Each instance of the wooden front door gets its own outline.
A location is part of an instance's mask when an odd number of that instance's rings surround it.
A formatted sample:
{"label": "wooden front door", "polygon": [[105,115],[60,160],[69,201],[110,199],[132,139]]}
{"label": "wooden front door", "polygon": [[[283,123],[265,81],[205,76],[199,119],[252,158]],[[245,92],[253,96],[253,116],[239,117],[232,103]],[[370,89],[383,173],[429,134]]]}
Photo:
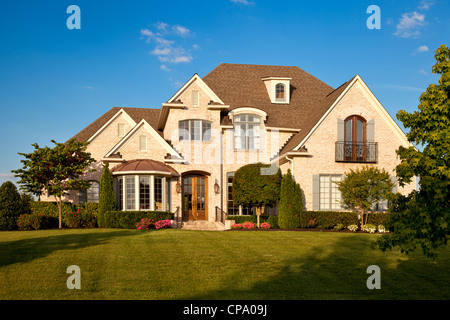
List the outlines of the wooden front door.
{"label": "wooden front door", "polygon": [[182,178],[183,204],[182,217],[184,221],[191,220],[207,220],[207,200],[208,196],[207,187],[207,177],[199,175],[187,175]]}

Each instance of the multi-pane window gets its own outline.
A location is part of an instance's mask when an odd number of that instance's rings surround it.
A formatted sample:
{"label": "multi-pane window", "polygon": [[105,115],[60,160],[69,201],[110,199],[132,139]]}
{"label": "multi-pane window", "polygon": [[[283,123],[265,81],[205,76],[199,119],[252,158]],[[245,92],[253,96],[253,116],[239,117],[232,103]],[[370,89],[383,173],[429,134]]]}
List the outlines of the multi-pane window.
{"label": "multi-pane window", "polygon": [[162,176],[142,175],[131,175],[127,176],[118,176],[116,182],[116,196],[119,210],[161,210],[170,211],[171,206],[170,203],[171,199],[170,194],[170,178]]}
{"label": "multi-pane window", "polygon": [[87,191],[86,194],[87,198],[87,202],[92,203],[98,203],[99,199],[99,182],[95,181],[90,181],[91,186],[90,187]]}
{"label": "multi-pane window", "polygon": [[280,83],[276,85],[276,100],[281,100],[281,101],[285,100],[285,86],[282,84]]}
{"label": "multi-pane window", "polygon": [[261,117],[249,114],[245,114],[243,115],[236,115],[234,118],[234,145],[236,150],[260,150],[260,127]]}
{"label": "multi-pane window", "polygon": [[341,200],[341,194],[338,188],[338,186],[335,182],[343,180],[341,175],[320,175],[320,210],[340,210],[342,207],[340,202]]}
{"label": "multi-pane window", "polygon": [[232,173],[227,173],[227,214],[230,215],[238,215],[239,213],[239,206],[235,204],[234,203],[232,195],[233,187],[234,172],[230,172]]}
{"label": "multi-pane window", "polygon": [[163,210],[163,177],[155,177],[154,180],[154,196],[155,206],[155,210]]}
{"label": "multi-pane window", "polygon": [[203,120],[184,120],[179,122],[179,141],[211,141],[211,122]]}
{"label": "multi-pane window", "polygon": [[133,176],[131,177],[126,177],[126,210],[135,210],[135,177]]}
{"label": "multi-pane window", "polygon": [[140,176],[139,179],[139,189],[140,209],[142,210],[146,210],[150,209],[150,176]]}

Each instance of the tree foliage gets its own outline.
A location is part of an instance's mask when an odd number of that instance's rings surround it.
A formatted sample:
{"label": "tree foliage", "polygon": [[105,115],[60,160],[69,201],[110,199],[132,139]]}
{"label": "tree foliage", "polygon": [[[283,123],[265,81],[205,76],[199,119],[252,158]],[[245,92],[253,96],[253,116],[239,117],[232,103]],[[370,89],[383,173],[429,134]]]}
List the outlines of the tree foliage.
{"label": "tree foliage", "polygon": [[356,170],[350,169],[350,172],[345,174],[346,176],[342,181],[334,182],[337,184],[342,197],[342,203],[352,209],[359,211],[359,215],[362,231],[367,221],[370,208],[379,201],[387,199],[392,196],[392,190],[394,185],[388,173],[383,169],[365,166]]}
{"label": "tree foliage", "polygon": [[278,224],[280,228],[285,229],[292,229],[300,227],[300,215],[303,210],[303,200],[302,191],[300,185],[294,181],[293,177],[291,173],[290,169],[288,169],[287,173],[282,177],[280,195],[280,200],[278,208]]}
{"label": "tree foliage", "polygon": [[98,213],[98,218],[97,222],[99,227],[104,227],[105,225],[104,217],[107,211],[114,211],[117,209],[113,185],[113,178],[111,173],[109,169],[109,165],[107,163],[102,174],[100,182],[100,187]]}
{"label": "tree foliage", "polygon": [[278,167],[276,172],[264,172],[264,169],[270,170],[272,167],[267,164],[258,163],[254,164],[248,164],[238,169],[235,173],[233,181],[233,193],[232,191],[233,201],[237,204],[246,207],[258,207],[258,221],[262,206],[263,207],[269,206],[270,207],[275,206],[280,198],[280,189],[282,176],[281,171]]}
{"label": "tree foliage", "polygon": [[16,222],[21,213],[22,205],[21,197],[18,191],[16,186],[10,181],[5,181],[0,187],[0,230],[12,230],[16,229]]}
{"label": "tree foliage", "polygon": [[430,84],[425,92],[421,95],[418,110],[411,113],[402,110],[398,112],[397,117],[409,131],[406,136],[411,143],[423,147],[422,151],[412,147],[401,147],[396,151],[402,161],[397,167],[397,175],[401,186],[411,182],[412,177],[416,176],[420,178],[419,182],[420,190],[409,196],[398,200],[402,203],[401,210],[392,211],[391,223],[394,229],[392,234],[384,236],[377,242],[382,251],[398,246],[405,253],[413,252],[420,245],[424,254],[430,257],[436,257],[436,250],[446,245],[449,232],[450,216],[450,49],[443,45],[435,51],[436,64],[432,68],[433,73],[440,75],[438,84]]}
{"label": "tree foliage", "polygon": [[19,183],[22,189],[39,197],[43,192],[47,192],[49,196],[53,196],[58,205],[59,211],[59,227],[62,228],[62,219],[61,215],[62,209],[62,198],[67,195],[70,190],[86,191],[90,187],[90,183],[80,178],[90,164],[95,161],[86,150],[88,143],[76,141],[74,138],[66,143],[58,143],[53,140],[50,141],[56,145],[52,148],[46,146],[42,148],[36,143],[32,145],[35,150],[31,153],[18,153],[26,158],[21,160],[24,168],[12,171],[20,179]]}

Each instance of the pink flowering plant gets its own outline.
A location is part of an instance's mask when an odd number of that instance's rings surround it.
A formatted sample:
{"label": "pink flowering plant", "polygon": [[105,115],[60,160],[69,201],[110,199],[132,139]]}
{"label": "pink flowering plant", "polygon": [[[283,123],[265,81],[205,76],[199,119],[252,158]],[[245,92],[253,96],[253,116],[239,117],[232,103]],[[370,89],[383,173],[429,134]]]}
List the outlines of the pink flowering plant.
{"label": "pink flowering plant", "polygon": [[271,227],[269,223],[265,222],[261,224],[260,223],[260,228],[265,229],[270,229]]}
{"label": "pink flowering plant", "polygon": [[139,230],[147,230],[151,228],[155,227],[155,224],[153,220],[152,219],[148,219],[144,218],[138,223],[137,222],[136,229]]}
{"label": "pink flowering plant", "polygon": [[156,222],[155,227],[156,229],[169,228],[170,228],[171,224],[170,220],[168,219],[164,220],[160,220]]}
{"label": "pink flowering plant", "polygon": [[245,229],[253,229],[255,228],[255,224],[251,222],[247,221],[243,223],[242,226]]}
{"label": "pink flowering plant", "polygon": [[242,225],[243,224],[237,223],[238,224],[234,223],[235,224],[231,225],[231,229],[241,229],[243,228]]}

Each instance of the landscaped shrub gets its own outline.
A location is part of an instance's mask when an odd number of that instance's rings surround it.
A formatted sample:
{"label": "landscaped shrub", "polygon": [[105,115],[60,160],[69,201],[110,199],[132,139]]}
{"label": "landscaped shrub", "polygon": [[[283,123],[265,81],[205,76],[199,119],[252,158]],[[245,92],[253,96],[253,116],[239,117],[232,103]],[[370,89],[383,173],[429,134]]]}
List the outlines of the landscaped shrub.
{"label": "landscaped shrub", "polygon": [[155,227],[155,224],[153,220],[152,219],[148,219],[144,218],[138,223],[137,222],[136,229],[141,230],[147,230]]}
{"label": "landscaped shrub", "polygon": [[300,217],[300,228],[305,228],[332,229],[337,225],[340,224],[346,226],[353,224],[359,224],[358,215],[356,212],[349,212],[327,211],[303,211]]}
{"label": "landscaped shrub", "polygon": [[260,228],[265,229],[270,229],[271,227],[269,223],[265,222],[265,223],[260,224]]}
{"label": "landscaped shrub", "polygon": [[242,226],[245,229],[252,229],[256,228],[256,225],[254,223],[247,221],[243,223]]}
{"label": "landscaped shrub", "polygon": [[375,225],[371,224],[367,224],[364,226],[364,230],[370,233],[375,233],[377,229]]}
{"label": "landscaped shrub", "polygon": [[280,228],[285,229],[292,229],[299,228],[300,224],[300,216],[303,209],[303,202],[302,191],[299,184],[295,182],[292,176],[290,169],[288,169],[287,173],[283,175],[281,183],[280,199],[278,209],[279,216],[278,220],[278,224]]}
{"label": "landscaped shrub", "polygon": [[268,225],[269,223],[272,229],[277,229],[279,228],[278,221],[278,216],[270,215],[272,216],[268,216],[267,221]]}
{"label": "landscaped shrub", "polygon": [[64,225],[70,228],[94,228],[96,225],[97,220],[97,216],[96,212],[85,211],[82,207],[81,211],[80,209],[78,209],[65,214],[63,219]]}
{"label": "landscaped shrub", "polygon": [[241,223],[236,223],[232,225],[231,224],[231,229],[241,229],[243,228]]}
{"label": "landscaped shrub", "polygon": [[[241,223],[241,224],[247,221],[251,222],[255,224],[257,223],[257,216],[255,215],[229,215],[231,216],[227,216],[227,220],[234,220],[236,224],[237,223]],[[271,216],[261,215],[260,218],[260,223],[267,222],[267,219]]]}
{"label": "landscaped shrub", "polygon": [[154,221],[167,220],[173,220],[174,215],[172,212],[160,211],[109,211],[105,213],[104,221],[105,219],[105,227],[110,228],[115,228],[132,229],[136,228],[137,223],[139,223],[143,218],[150,219]]}
{"label": "landscaped shrub", "polygon": [[358,226],[355,224],[351,224],[353,225],[350,225],[347,227],[350,231],[354,231],[353,232],[358,230]]}
{"label": "landscaped shrub", "polygon": [[170,228],[171,224],[170,220],[168,219],[164,219],[166,220],[161,220],[156,222],[155,224],[155,228],[157,229]]}
{"label": "landscaped shrub", "polygon": [[5,181],[0,187],[0,230],[13,230],[17,228],[17,220],[21,213],[22,205],[21,201],[21,197],[18,191],[16,186],[10,181]]}
{"label": "landscaped shrub", "polygon": [[40,213],[32,213],[30,214],[24,214],[20,215],[17,221],[17,225],[20,230],[40,230],[56,228],[58,227],[59,222],[57,217],[55,217]]}

